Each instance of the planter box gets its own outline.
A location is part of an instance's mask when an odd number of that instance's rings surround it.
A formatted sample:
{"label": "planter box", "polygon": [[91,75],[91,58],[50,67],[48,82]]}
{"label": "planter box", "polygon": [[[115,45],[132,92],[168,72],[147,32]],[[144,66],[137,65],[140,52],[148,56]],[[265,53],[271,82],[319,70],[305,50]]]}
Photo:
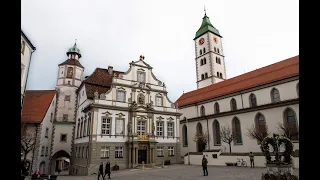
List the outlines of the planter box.
{"label": "planter box", "polygon": [[292,164],[284,165],[268,164],[266,164],[267,169],[267,173],[270,174],[284,174],[288,173],[293,174],[293,171]]}
{"label": "planter box", "polygon": [[119,166],[114,166],[113,165],[112,170],[117,171],[115,170],[119,170]]}

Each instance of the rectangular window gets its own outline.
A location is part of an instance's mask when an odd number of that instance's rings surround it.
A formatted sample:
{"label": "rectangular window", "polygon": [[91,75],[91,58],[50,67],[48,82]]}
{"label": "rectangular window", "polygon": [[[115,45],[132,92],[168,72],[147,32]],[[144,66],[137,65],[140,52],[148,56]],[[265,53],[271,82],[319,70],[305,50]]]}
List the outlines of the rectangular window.
{"label": "rectangular window", "polygon": [[80,158],[81,154],[81,147],[78,147],[78,158]]}
{"label": "rectangular window", "polygon": [[84,158],[85,150],[84,146],[83,148],[82,146],[82,158]]}
{"label": "rectangular window", "polygon": [[156,123],[157,125],[156,129],[157,127],[156,131],[157,129],[157,136],[163,136],[163,124],[165,123],[161,122],[158,122]]}
{"label": "rectangular window", "polygon": [[140,82],[145,82],[145,73],[143,72],[137,72],[137,81]]}
{"label": "rectangular window", "polygon": [[68,121],[68,114],[63,114],[63,121],[66,121],[64,122]]}
{"label": "rectangular window", "polygon": [[44,156],[45,147],[43,145],[41,148],[41,156]]}
{"label": "rectangular window", "polygon": [[46,147],[45,154],[45,156],[48,156],[48,147]]}
{"label": "rectangular window", "polygon": [[124,119],[116,119],[116,135],[124,135]]}
{"label": "rectangular window", "polygon": [[61,134],[60,138],[60,142],[67,142],[67,134]]}
{"label": "rectangular window", "polygon": [[169,146],[168,149],[168,156],[174,156],[174,147],[173,146]]}
{"label": "rectangular window", "polygon": [[174,123],[172,122],[168,122],[167,125],[167,131],[168,135],[166,136],[170,137],[174,137]]}
{"label": "rectangular window", "polygon": [[137,126],[137,134],[140,135],[145,135],[146,133],[146,121],[138,121]]}
{"label": "rectangular window", "polygon": [[109,147],[105,146],[102,146],[101,149],[101,154],[100,155],[101,159],[105,158],[109,158]]}
{"label": "rectangular window", "polygon": [[66,95],[64,100],[66,101],[70,101],[70,95]]}
{"label": "rectangular window", "polygon": [[102,135],[111,135],[111,118],[109,118],[103,117],[102,120],[102,132],[101,130]]}
{"label": "rectangular window", "polygon": [[162,97],[158,96],[157,98],[156,96],[156,106],[162,106]]}
{"label": "rectangular window", "polygon": [[48,138],[49,130],[49,128],[46,128],[45,134],[45,138]]}
{"label": "rectangular window", "polygon": [[76,147],[75,150],[75,156],[77,159],[78,155],[78,147]]}
{"label": "rectangular window", "polygon": [[53,113],[51,113],[50,118],[50,122],[54,121],[53,120]]}
{"label": "rectangular window", "polygon": [[125,91],[117,91],[117,101],[121,102],[125,102]]}
{"label": "rectangular window", "polygon": [[163,151],[163,147],[157,147],[157,156],[159,157],[163,157],[164,155]]}
{"label": "rectangular window", "polygon": [[115,158],[122,158],[123,156],[123,147],[115,147]]}

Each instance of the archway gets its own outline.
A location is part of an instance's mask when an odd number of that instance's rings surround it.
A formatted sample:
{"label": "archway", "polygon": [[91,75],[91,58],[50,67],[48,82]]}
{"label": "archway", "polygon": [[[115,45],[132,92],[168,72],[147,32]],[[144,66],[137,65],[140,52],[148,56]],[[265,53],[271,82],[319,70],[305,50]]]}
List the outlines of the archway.
{"label": "archway", "polygon": [[39,171],[43,174],[47,173],[46,172],[45,167],[45,162],[41,162],[39,166]]}
{"label": "archway", "polygon": [[56,152],[52,157],[50,161],[50,172],[51,174],[60,175],[69,175],[70,161],[70,155],[66,152],[62,150]]}

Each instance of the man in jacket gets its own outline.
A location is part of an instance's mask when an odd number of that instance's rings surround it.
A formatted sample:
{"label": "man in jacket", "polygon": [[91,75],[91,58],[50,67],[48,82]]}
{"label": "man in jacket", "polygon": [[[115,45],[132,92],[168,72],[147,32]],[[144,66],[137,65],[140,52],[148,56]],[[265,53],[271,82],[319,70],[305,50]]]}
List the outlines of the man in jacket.
{"label": "man in jacket", "polygon": [[208,162],[204,154],[203,156],[202,163],[203,171],[204,175],[202,176],[208,176],[208,172],[207,167]]}
{"label": "man in jacket", "polygon": [[98,178],[98,180],[99,180],[101,174],[103,180],[103,163],[102,161],[99,167]]}
{"label": "man in jacket", "polygon": [[110,177],[111,170],[110,172],[110,164],[109,160],[106,164],[105,169],[105,173],[104,178],[105,180],[105,176],[108,175],[108,179],[112,179]]}

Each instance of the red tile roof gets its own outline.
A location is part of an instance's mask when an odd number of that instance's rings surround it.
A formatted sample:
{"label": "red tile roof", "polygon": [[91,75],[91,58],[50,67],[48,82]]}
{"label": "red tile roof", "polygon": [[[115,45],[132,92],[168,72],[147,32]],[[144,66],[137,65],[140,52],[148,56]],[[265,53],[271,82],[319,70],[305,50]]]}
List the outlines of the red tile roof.
{"label": "red tile roof", "polygon": [[21,117],[21,121],[25,123],[41,123],[44,118],[56,92],[55,90],[27,90],[25,94],[24,103]]}
{"label": "red tile roof", "polygon": [[[110,75],[108,71],[108,69],[99,68],[95,68],[97,69],[88,77],[84,80],[83,81],[79,88],[79,91],[83,85],[85,85],[87,97],[88,99],[92,99],[94,98],[94,94],[97,90],[98,94],[105,93],[110,89],[112,81],[113,76]],[[119,76],[117,75],[122,74],[123,74],[123,72],[113,70],[113,75]]]}
{"label": "red tile roof", "polygon": [[206,100],[236,92],[242,90],[251,88],[276,81],[292,77],[299,75],[299,56],[296,56],[261,68],[235,77],[209,86],[186,93],[181,96],[176,102],[179,108],[180,107],[188,105]]}
{"label": "red tile roof", "polygon": [[59,63],[59,67],[61,65],[75,65],[79,67],[84,68],[79,61],[80,60],[71,59],[67,59],[67,60],[60,64]]}

